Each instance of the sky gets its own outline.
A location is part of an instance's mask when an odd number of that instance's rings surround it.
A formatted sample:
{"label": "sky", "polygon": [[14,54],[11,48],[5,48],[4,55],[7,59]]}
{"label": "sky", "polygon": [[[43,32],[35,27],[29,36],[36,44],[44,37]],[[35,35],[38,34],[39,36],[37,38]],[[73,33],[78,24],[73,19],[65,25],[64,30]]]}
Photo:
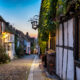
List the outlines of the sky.
{"label": "sky", "polygon": [[38,31],[37,30],[33,30],[32,27],[31,23],[29,22],[30,18],[31,18],[35,15],[39,15],[40,8],[41,2],[41,0],[0,0],[0,16],[2,16],[8,23],[9,21],[11,25],[12,24],[15,28],[20,30],[24,32],[24,33],[29,32],[30,36],[34,37],[38,37],[37,36]]}

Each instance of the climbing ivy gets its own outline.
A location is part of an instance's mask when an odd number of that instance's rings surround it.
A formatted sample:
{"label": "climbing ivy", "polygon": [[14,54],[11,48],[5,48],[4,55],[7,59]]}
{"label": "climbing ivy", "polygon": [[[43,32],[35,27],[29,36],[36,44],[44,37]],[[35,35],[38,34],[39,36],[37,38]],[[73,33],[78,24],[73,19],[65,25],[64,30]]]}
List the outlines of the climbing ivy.
{"label": "climbing ivy", "polygon": [[42,0],[40,12],[39,19],[39,23],[38,34],[39,44],[43,44],[44,46],[43,42],[45,41],[46,43],[48,41],[49,33],[49,32],[53,32],[54,30],[54,33],[57,25],[58,27],[59,21],[58,23],[58,18],[56,18],[61,16],[59,15],[64,15],[65,16],[68,12],[70,8],[72,5],[73,4],[75,4],[75,7],[73,8],[77,9],[75,10],[80,9],[80,0]]}
{"label": "climbing ivy", "polygon": [[57,8],[56,15],[56,16],[60,16],[61,14],[64,15],[66,14],[67,10],[67,0],[58,0],[56,8]]}
{"label": "climbing ivy", "polygon": [[53,20],[54,20],[56,13],[56,8],[57,0],[42,0],[41,9],[40,10],[39,23],[39,35],[42,34],[40,35],[42,36],[38,36],[43,40],[41,41],[48,41],[48,37],[49,33],[50,32],[54,30],[55,30],[56,25],[55,24]]}
{"label": "climbing ivy", "polygon": [[[58,0],[56,8],[57,8],[56,15],[56,16],[60,16],[61,14],[65,16],[68,12],[72,9],[73,12],[75,12],[75,11],[80,9],[80,0]],[[72,8],[73,7],[73,10]]]}
{"label": "climbing ivy", "polygon": [[44,53],[45,52],[46,44],[48,40],[49,36],[49,32],[51,32],[55,30],[56,29],[56,25],[54,20],[56,15],[56,8],[57,0],[42,0],[40,12],[39,18],[39,22],[38,35],[38,40],[42,53]]}

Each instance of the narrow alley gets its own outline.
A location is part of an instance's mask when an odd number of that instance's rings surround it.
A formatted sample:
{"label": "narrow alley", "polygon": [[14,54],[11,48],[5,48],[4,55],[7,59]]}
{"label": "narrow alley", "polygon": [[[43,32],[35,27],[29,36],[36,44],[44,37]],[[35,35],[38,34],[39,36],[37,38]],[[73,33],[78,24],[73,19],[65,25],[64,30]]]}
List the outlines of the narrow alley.
{"label": "narrow alley", "polygon": [[38,57],[37,55],[27,55],[29,56],[24,56],[24,58],[18,60],[18,59],[7,64],[4,64],[0,65],[0,80],[59,80],[54,76],[53,78],[49,78],[49,76],[47,76],[43,68],[41,61]]}
{"label": "narrow alley", "polygon": [[0,0],[0,80],[80,80],[80,0]]}
{"label": "narrow alley", "polygon": [[0,65],[0,80],[27,80],[30,68],[32,64],[34,57],[34,55],[29,55],[31,56],[25,56],[24,58],[15,60],[10,62],[11,63],[5,64]]}

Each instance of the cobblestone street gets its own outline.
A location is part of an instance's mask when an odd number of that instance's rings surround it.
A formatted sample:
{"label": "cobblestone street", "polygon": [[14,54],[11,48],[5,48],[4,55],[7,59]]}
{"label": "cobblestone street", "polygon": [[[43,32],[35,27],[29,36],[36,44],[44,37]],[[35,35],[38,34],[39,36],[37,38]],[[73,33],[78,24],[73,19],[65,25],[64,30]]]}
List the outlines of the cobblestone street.
{"label": "cobblestone street", "polygon": [[12,61],[10,62],[11,63],[5,64],[0,65],[0,80],[58,80],[54,75],[54,78],[53,79],[49,78],[46,74],[43,68],[41,61],[38,57],[37,55],[28,55],[24,57],[24,58]]}
{"label": "cobblestone street", "polygon": [[33,60],[34,56],[35,55],[31,55],[29,56],[25,56],[24,58],[17,60],[11,62],[7,64],[4,64],[0,65],[0,80],[27,80],[28,74],[29,74],[29,70]]}

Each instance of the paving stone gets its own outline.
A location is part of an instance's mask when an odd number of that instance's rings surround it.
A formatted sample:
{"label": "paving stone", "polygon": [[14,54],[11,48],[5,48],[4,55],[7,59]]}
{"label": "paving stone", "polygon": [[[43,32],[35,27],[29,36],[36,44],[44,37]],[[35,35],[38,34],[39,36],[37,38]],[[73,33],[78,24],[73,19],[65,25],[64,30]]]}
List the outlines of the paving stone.
{"label": "paving stone", "polygon": [[30,73],[28,79],[29,80],[58,80],[55,76],[54,74],[53,78],[50,77],[46,75],[46,74],[42,65],[42,63],[40,59],[36,56],[35,60],[33,62]]}
{"label": "paving stone", "polygon": [[[33,59],[29,58],[31,59],[27,58],[29,59],[26,59],[26,56],[25,58],[16,60],[14,61],[12,61],[8,64],[6,64],[0,65],[0,80],[26,80],[26,77],[28,74],[27,70],[28,72],[32,63]],[[27,71],[27,75],[26,73]]]}

